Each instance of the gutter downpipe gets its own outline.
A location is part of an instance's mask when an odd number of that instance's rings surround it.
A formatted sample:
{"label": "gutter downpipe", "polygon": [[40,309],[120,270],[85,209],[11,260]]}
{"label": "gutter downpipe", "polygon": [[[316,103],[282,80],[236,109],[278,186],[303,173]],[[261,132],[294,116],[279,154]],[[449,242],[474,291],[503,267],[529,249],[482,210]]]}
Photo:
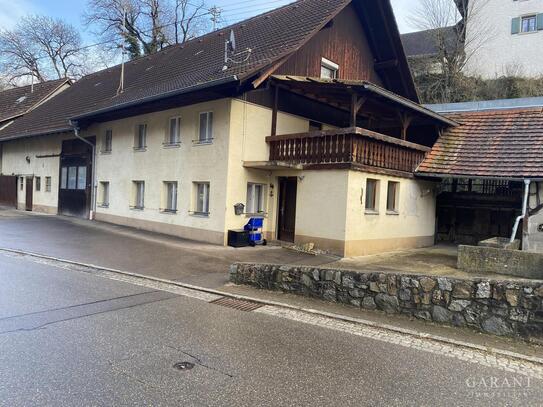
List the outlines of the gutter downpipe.
{"label": "gutter downpipe", "polygon": [[520,221],[526,217],[527,208],[529,191],[530,187],[531,180],[529,179],[525,179],[524,182],[525,185],[524,192],[522,211],[522,214],[516,218],[515,225],[514,223],[512,234],[510,240],[511,244],[514,240],[517,233],[518,228]]}
{"label": "gutter downpipe", "polygon": [[94,215],[96,211],[96,177],[96,146],[92,143],[80,136],[79,129],[77,121],[70,120],[69,123],[73,128],[75,137],[79,139],[85,143],[91,146],[92,150],[92,173],[91,178],[92,176],[91,183],[92,187],[91,192],[91,208],[89,214],[89,220],[94,220]]}

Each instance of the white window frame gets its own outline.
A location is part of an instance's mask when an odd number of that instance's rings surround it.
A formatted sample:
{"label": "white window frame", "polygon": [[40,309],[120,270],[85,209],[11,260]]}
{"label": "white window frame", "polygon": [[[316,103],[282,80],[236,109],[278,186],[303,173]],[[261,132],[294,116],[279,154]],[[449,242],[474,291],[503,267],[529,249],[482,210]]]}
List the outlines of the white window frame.
{"label": "white window frame", "polygon": [[[366,181],[364,201],[365,209],[365,214],[379,214],[379,204],[380,184],[380,180],[373,178],[367,178]],[[369,183],[375,183],[375,186],[372,206],[368,206],[369,192],[370,188],[369,187]]]}
{"label": "white window frame", "polygon": [[101,201],[98,205],[103,208],[108,208],[109,206],[110,182],[108,181],[100,181],[100,191]]}
{"label": "white window frame", "polygon": [[[395,215],[399,213],[399,209],[400,187],[400,182],[396,181],[387,181],[387,193],[386,210],[387,214],[393,214]],[[390,206],[391,202],[391,186],[395,187],[394,188],[394,195],[392,205],[392,207]]]}
{"label": "white window frame", "polygon": [[143,210],[145,207],[145,181],[141,180],[132,180],[133,186],[133,204],[130,209],[139,210]]}
{"label": "white window frame", "polygon": [[[146,123],[140,123],[135,126],[134,148],[135,151],[145,151],[147,147],[147,135],[148,127]],[[143,133],[143,137],[141,137],[140,133],[140,129],[142,126],[144,130]]]}
{"label": "white window frame", "polygon": [[[260,183],[249,182],[247,185],[246,210],[247,214],[261,215],[266,214],[266,184]],[[258,207],[254,207],[256,203]],[[258,193],[258,188],[260,190]],[[256,199],[258,196],[258,200]]]}
{"label": "white window frame", "polygon": [[[178,198],[178,181],[164,181],[164,209],[162,209],[162,212],[169,213],[176,213],[178,205],[177,206]],[[170,197],[170,195],[170,187],[174,188]]]}
{"label": "white window frame", "polygon": [[[320,63],[321,70],[320,77],[324,79],[336,79],[338,78],[339,70],[339,66],[338,64],[323,57],[321,59],[321,65]],[[332,72],[332,76],[331,77],[323,76],[323,68],[327,70]]]}
{"label": "white window frame", "polygon": [[[537,25],[537,13],[535,14],[528,14],[520,17],[520,31],[518,31],[522,34],[528,34],[538,32]],[[534,21],[534,29],[532,30],[524,31],[524,26],[523,22],[529,19],[533,19]]]}
{"label": "white window frame", "polygon": [[[202,111],[204,112],[199,112],[198,117],[198,130],[196,144],[210,144],[213,142],[214,120],[214,111]],[[202,115],[206,115],[206,131],[205,138],[201,138],[201,127]]]}
{"label": "white window frame", "polygon": [[[210,213],[209,209],[210,199],[210,182],[199,181],[193,183],[194,187],[194,207],[193,214],[195,215],[208,217]],[[200,202],[200,187],[204,188],[203,189],[203,197]],[[201,201],[201,206],[199,205]]]}
{"label": "white window frame", "polygon": [[[179,146],[181,142],[181,116],[171,116],[168,120],[166,139],[164,143],[164,147],[172,147]],[[175,119],[176,130],[173,141],[172,139],[172,123]]]}
{"label": "white window frame", "polygon": [[52,186],[52,177],[50,176],[46,176],[45,179],[45,192],[51,192]]}

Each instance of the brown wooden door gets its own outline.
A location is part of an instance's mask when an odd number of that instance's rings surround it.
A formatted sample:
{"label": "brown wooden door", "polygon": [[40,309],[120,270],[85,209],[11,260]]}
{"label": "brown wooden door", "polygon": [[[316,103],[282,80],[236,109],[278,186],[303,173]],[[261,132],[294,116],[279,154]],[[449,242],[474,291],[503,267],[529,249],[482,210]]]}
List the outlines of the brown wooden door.
{"label": "brown wooden door", "polygon": [[26,180],[26,202],[25,209],[28,211],[32,211],[33,207],[33,177],[27,177]]}
{"label": "brown wooden door", "polygon": [[4,176],[0,175],[0,206],[6,206],[14,208],[18,207],[17,206],[17,186],[18,176]]}
{"label": "brown wooden door", "polygon": [[279,203],[278,226],[278,234],[277,239],[285,241],[294,242],[295,234],[296,205],[297,191],[297,177],[281,177],[279,180]]}

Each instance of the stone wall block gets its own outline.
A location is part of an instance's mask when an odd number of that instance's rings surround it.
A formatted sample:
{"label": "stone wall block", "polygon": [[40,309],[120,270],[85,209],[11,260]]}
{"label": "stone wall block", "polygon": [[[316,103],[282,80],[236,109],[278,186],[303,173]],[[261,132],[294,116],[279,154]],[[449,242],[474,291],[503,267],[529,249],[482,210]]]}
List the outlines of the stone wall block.
{"label": "stone wall block", "polygon": [[421,287],[424,292],[431,292],[436,285],[436,281],[430,278],[426,277],[422,277],[419,281]]}
{"label": "stone wall block", "polygon": [[388,276],[387,277],[387,293],[390,295],[396,296],[398,292],[398,288],[397,279],[395,275],[390,275]]}
{"label": "stone wall block", "polygon": [[473,294],[473,283],[464,281],[460,281],[455,283],[453,287],[453,291],[452,295],[454,298],[467,299],[471,298]]}
{"label": "stone wall block", "polygon": [[367,296],[363,298],[361,305],[362,308],[370,310],[373,310],[377,308],[374,298],[370,296]]}
{"label": "stone wall block", "polygon": [[477,284],[476,293],[476,298],[486,299],[491,297],[491,287],[489,282],[480,282]]}
{"label": "stone wall block", "polygon": [[517,288],[507,288],[505,291],[505,297],[507,301],[511,306],[515,307],[519,304],[520,290]]}
{"label": "stone wall block", "polygon": [[437,280],[439,288],[440,289],[444,291],[452,291],[452,282],[449,278],[443,277],[438,277]]}
{"label": "stone wall block", "polygon": [[447,309],[443,307],[435,305],[432,309],[432,319],[436,322],[446,323],[450,323],[452,320],[453,313]]}
{"label": "stone wall block", "polygon": [[388,313],[397,313],[399,310],[399,303],[397,297],[388,295],[383,293],[380,293],[375,296],[375,302],[378,308]]}

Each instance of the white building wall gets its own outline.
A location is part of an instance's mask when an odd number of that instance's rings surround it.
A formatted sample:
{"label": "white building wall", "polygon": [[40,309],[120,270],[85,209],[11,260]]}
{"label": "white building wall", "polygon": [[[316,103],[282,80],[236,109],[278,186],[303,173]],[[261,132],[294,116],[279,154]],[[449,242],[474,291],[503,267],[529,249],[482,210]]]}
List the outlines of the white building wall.
{"label": "white building wall", "polygon": [[543,13],[543,0],[473,0],[473,18],[468,21],[466,47],[467,56],[471,56],[465,69],[466,74],[480,76],[484,78],[493,78],[505,75],[516,75],[530,77],[543,76],[543,30],[529,33],[511,34],[512,19],[518,17],[534,14]]}
{"label": "white building wall", "polygon": [[[60,154],[63,140],[70,137],[66,135],[50,135],[48,136],[26,138],[2,143],[2,156],[0,173],[4,175],[15,175],[19,176],[17,188],[18,207],[24,210],[26,203],[26,177],[33,177],[33,211],[57,214]],[[51,191],[46,191],[46,177],[51,177]],[[36,177],[40,177],[41,181],[40,191],[36,191]],[[25,178],[22,189],[20,184],[21,178]]]}

